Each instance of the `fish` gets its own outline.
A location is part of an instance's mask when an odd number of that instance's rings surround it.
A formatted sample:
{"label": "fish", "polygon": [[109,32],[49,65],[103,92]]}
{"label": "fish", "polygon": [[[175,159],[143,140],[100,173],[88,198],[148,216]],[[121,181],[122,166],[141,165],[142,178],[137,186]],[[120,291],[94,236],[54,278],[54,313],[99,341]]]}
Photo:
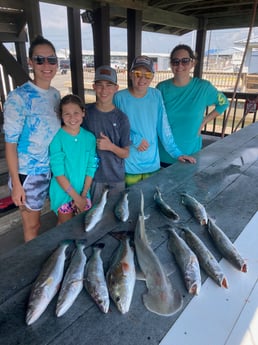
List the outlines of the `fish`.
{"label": "fish", "polygon": [[90,258],[87,262],[85,272],[85,276],[84,285],[86,290],[96,303],[102,312],[106,313],[109,311],[110,301],[105,275],[103,266],[103,262],[101,256],[101,252],[105,244],[98,244],[93,246],[93,252]]}
{"label": "fish", "polygon": [[46,309],[48,305],[58,291],[63,277],[65,260],[66,260],[66,251],[67,247],[71,244],[71,241],[67,240],[62,242],[56,250],[52,254],[47,260],[44,264],[41,270],[32,287],[28,303],[26,314],[26,324],[29,325],[33,324],[43,313]]}
{"label": "fish", "polygon": [[168,227],[169,238],[168,243],[168,248],[174,255],[177,263],[182,273],[187,291],[191,294],[198,295],[200,291],[201,287],[201,278],[200,267],[198,259],[194,252],[190,248],[184,240],[179,236],[174,228]]}
{"label": "fish", "polygon": [[182,198],[182,202],[194,217],[198,220],[201,225],[207,225],[208,221],[208,218],[206,210],[204,206],[193,197],[186,193],[181,193]]}
{"label": "fish", "polygon": [[72,305],[80,293],[83,288],[83,282],[84,270],[87,258],[84,252],[85,245],[85,241],[78,241],[76,244],[76,248],[64,277],[58,297],[56,309],[56,313],[57,317],[63,316]]}
{"label": "fish", "polygon": [[144,276],[147,289],[147,291],[143,296],[143,303],[148,310],[159,315],[165,316],[169,316],[173,315],[181,309],[183,304],[183,300],[181,295],[178,290],[173,287],[158,257],[150,245],[146,233],[144,211],[144,199],[142,191],[141,194],[141,207],[136,226],[134,236],[134,242],[136,251],[137,261]]}
{"label": "fish", "polygon": [[134,259],[134,252],[130,244],[130,238],[125,235],[121,236],[120,243],[111,261],[111,263],[106,275],[106,279],[109,292],[111,298],[114,302],[119,311],[123,314],[127,313],[129,311],[133,295],[135,285],[136,277],[136,273]]}
{"label": "fish", "polygon": [[125,191],[115,206],[114,211],[115,215],[119,221],[125,222],[128,220],[129,216],[129,208],[128,195],[128,191]]}
{"label": "fish", "polygon": [[154,200],[156,203],[156,204],[162,213],[169,218],[176,222],[180,220],[180,216],[163,200],[160,190],[157,186],[154,195]]}
{"label": "fish", "polygon": [[214,256],[199,237],[188,227],[180,227],[181,231],[183,231],[184,235],[184,239],[189,246],[197,256],[200,266],[207,274],[211,278],[221,287],[227,288],[229,287],[227,279],[223,272],[221,267],[218,262]]}
{"label": "fish", "polygon": [[208,220],[208,224],[207,228],[209,233],[221,255],[226,259],[236,268],[242,272],[246,272],[248,271],[248,267],[246,261],[242,258],[237,249],[231,241],[220,227],[216,225],[216,224],[213,220],[209,218]]}
{"label": "fish", "polygon": [[86,212],[84,220],[85,230],[85,232],[89,232],[90,231],[101,221],[106,203],[107,201],[107,195],[109,190],[107,189],[105,189],[101,197],[101,198],[100,202],[95,205]]}

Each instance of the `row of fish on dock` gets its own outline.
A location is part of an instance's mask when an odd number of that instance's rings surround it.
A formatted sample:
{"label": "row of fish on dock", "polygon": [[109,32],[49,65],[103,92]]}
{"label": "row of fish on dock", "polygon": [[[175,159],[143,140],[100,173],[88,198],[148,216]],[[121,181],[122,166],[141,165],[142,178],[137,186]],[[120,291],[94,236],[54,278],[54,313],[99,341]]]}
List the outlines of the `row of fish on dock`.
{"label": "row of fish on dock", "polygon": [[[29,326],[40,317],[56,294],[58,293],[56,309],[56,316],[61,316],[70,308],[84,287],[103,313],[109,312],[110,297],[120,312],[124,314],[129,311],[133,295],[136,280],[140,279],[145,281],[147,291],[142,297],[143,303],[148,310],[160,315],[169,316],[179,311],[183,305],[183,298],[181,293],[174,287],[158,257],[148,241],[145,226],[144,203],[144,197],[141,191],[141,206],[133,236],[135,250],[130,243],[130,238],[127,234],[119,237],[120,243],[113,257],[106,273],[105,274],[101,253],[104,245],[99,243],[92,246],[92,254],[88,261],[84,252],[85,242],[80,240],[76,244],[76,250],[65,273],[66,250],[72,241],[63,241],[45,263],[32,287],[26,314],[26,322]],[[192,294],[199,294],[201,286],[200,266],[219,286],[228,287],[228,282],[218,262],[201,240],[190,228],[179,225],[175,226],[181,218],[163,199],[160,191],[157,186],[154,196],[155,203],[163,214],[172,220],[173,225],[169,224],[166,229],[168,234],[168,248],[174,255],[177,263],[182,273],[187,291]],[[209,233],[215,244],[222,255],[241,271],[246,272],[248,267],[232,243],[222,230],[208,217],[204,206],[187,193],[182,193],[182,202],[198,221],[203,226],[207,227]],[[107,198],[107,190],[103,193],[100,203],[86,213],[85,218],[85,232],[91,231],[102,218]],[[129,217],[128,198],[127,191],[115,206],[115,214],[122,221],[127,221]],[[136,263],[137,262],[141,272],[137,272]],[[114,234],[117,238],[118,234]]]}

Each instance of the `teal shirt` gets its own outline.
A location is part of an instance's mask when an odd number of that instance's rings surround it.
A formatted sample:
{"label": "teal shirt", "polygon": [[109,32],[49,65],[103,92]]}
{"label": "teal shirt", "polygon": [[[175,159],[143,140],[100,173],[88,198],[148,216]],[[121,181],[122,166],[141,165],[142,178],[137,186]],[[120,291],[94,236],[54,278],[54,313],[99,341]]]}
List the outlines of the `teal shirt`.
{"label": "teal shirt", "polygon": [[63,189],[56,180],[56,176],[65,175],[71,184],[78,194],[81,194],[86,176],[89,176],[93,178],[96,170],[96,139],[94,135],[81,127],[79,134],[75,136],[73,136],[65,131],[61,128],[54,137],[50,145],[50,164],[53,176],[51,180],[49,193],[51,209],[57,213],[58,208],[62,205],[72,200],[71,197]]}
{"label": "teal shirt", "polygon": [[[161,91],[163,98],[168,118],[173,134],[176,143],[179,148],[184,154],[191,155],[199,151],[202,147],[202,137],[198,133],[200,127],[204,117],[206,107],[214,105],[217,112],[221,114],[225,111],[229,104],[228,100],[223,93],[218,91],[209,81],[197,78],[192,78],[190,82],[185,86],[179,87],[174,85],[171,79],[158,83],[157,88]],[[172,157],[168,155],[161,143],[159,143],[159,149],[161,162],[168,163],[176,162]]]}

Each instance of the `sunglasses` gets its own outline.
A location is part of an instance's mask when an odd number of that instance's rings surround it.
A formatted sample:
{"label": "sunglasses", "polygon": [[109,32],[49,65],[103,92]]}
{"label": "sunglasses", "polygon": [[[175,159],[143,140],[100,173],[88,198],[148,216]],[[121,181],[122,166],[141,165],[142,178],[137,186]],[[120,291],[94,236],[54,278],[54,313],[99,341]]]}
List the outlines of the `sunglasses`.
{"label": "sunglasses", "polygon": [[46,62],[51,65],[56,65],[58,61],[58,60],[56,56],[50,56],[46,57],[38,55],[37,56],[33,56],[32,59],[36,64],[41,65],[45,63]]}
{"label": "sunglasses", "polygon": [[132,71],[132,73],[136,76],[134,77],[139,78],[143,77],[147,79],[152,79],[153,77],[153,73],[151,72],[146,72],[136,71]]}
{"label": "sunglasses", "polygon": [[174,66],[179,66],[180,62],[183,66],[189,65],[189,63],[193,60],[190,58],[183,58],[181,59],[175,58],[171,60],[171,65]]}

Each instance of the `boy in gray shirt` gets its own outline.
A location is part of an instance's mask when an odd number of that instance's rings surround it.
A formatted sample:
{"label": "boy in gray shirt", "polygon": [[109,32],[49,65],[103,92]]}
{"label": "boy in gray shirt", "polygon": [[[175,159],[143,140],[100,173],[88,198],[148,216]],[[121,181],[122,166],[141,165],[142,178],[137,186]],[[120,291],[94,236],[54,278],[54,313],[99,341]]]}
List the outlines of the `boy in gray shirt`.
{"label": "boy in gray shirt", "polygon": [[104,65],[97,68],[96,70],[93,88],[96,94],[96,103],[86,105],[86,115],[82,126],[93,133],[97,139],[97,152],[99,160],[99,165],[94,177],[91,189],[91,194],[93,205],[98,202],[105,188],[109,188],[109,195],[114,195],[118,194],[125,189],[125,170],[124,159],[129,155],[130,135],[130,128],[128,118],[124,113],[114,106],[113,101],[113,96],[118,89],[116,71],[108,65]]}

